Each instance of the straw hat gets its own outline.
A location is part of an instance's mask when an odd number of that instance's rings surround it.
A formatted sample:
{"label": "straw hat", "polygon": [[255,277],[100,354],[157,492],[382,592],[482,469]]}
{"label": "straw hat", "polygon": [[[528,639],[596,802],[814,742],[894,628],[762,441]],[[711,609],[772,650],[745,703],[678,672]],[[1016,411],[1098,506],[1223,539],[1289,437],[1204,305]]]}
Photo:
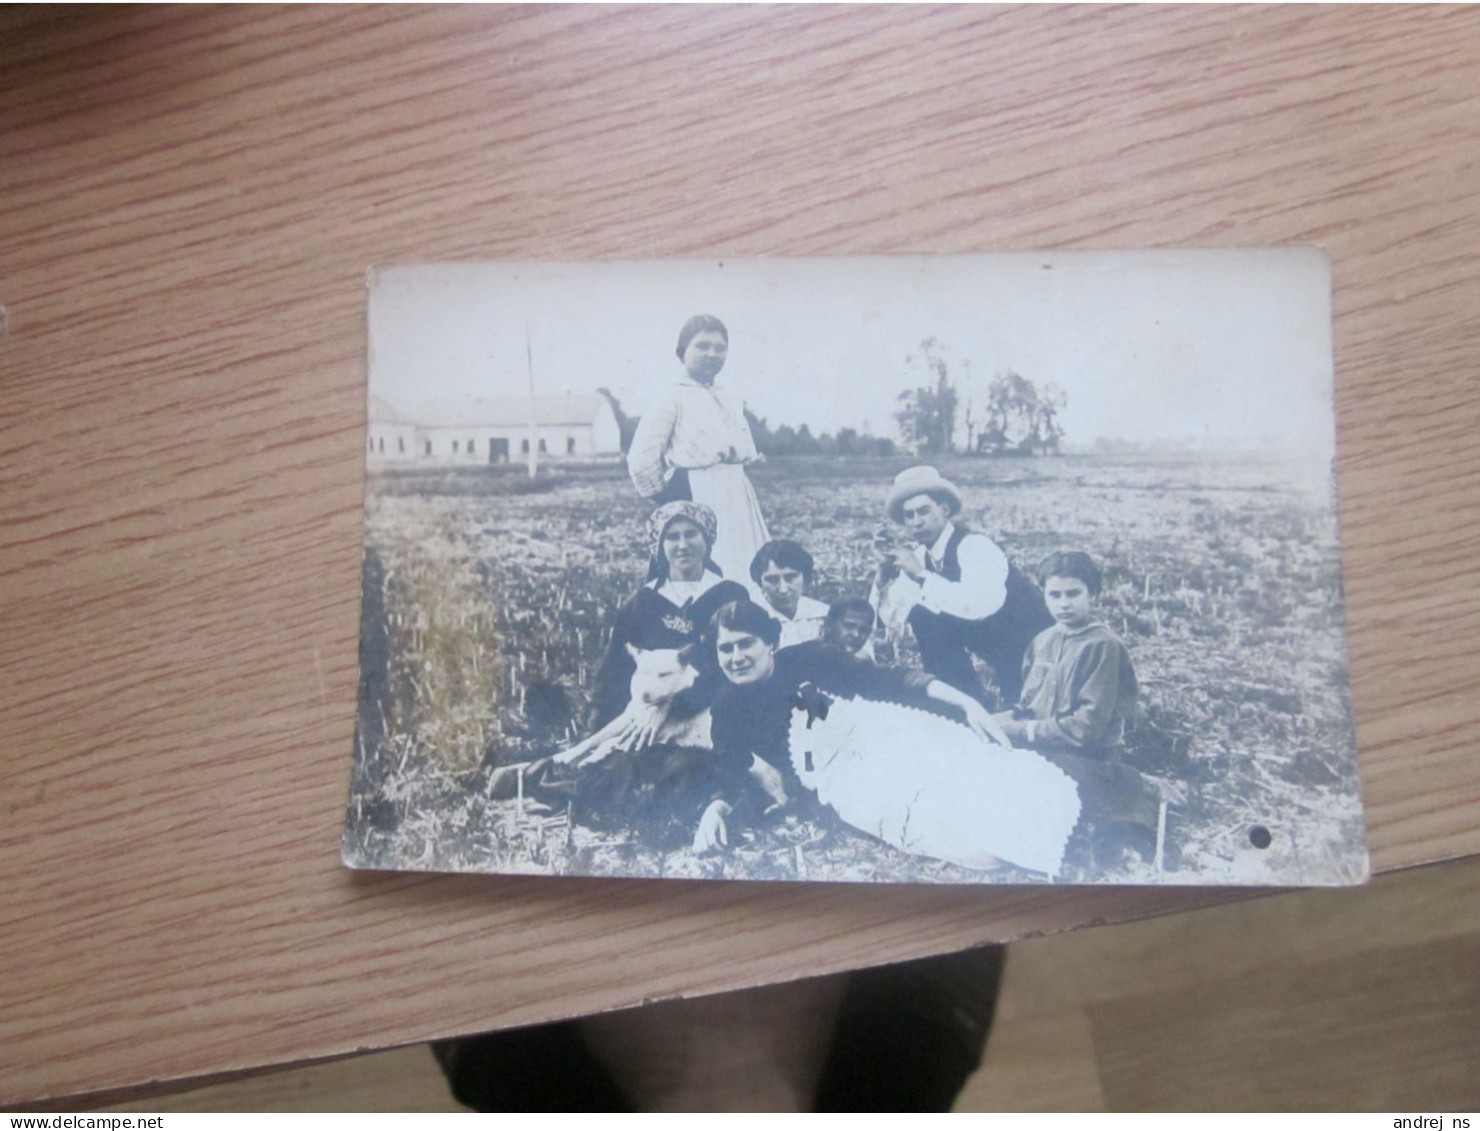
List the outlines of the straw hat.
{"label": "straw hat", "polygon": [[952,514],[960,513],[963,506],[961,497],[956,487],[949,481],[942,477],[935,467],[921,465],[904,470],[895,477],[888,499],[886,509],[891,519],[896,522],[903,522],[901,511],[905,501],[921,494],[928,495],[943,503],[948,500]]}

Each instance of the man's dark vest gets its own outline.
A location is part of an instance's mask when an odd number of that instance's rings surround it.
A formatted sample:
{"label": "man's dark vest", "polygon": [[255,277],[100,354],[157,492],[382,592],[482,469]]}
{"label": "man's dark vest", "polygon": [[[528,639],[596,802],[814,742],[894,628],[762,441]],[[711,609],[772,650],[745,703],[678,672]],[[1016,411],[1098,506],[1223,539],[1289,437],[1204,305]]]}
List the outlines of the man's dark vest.
{"label": "man's dark vest", "polygon": [[[1040,632],[1054,623],[1039,586],[1009,561],[1005,602],[998,611],[982,619],[973,621],[927,610],[917,605],[911,612],[909,620],[918,638],[923,622],[933,621],[954,640],[997,667],[999,672],[1015,682],[1027,647]],[[958,549],[961,542],[971,531],[957,524],[937,572],[948,581],[959,582],[961,577]],[[1011,674],[1000,671],[1005,661]]]}

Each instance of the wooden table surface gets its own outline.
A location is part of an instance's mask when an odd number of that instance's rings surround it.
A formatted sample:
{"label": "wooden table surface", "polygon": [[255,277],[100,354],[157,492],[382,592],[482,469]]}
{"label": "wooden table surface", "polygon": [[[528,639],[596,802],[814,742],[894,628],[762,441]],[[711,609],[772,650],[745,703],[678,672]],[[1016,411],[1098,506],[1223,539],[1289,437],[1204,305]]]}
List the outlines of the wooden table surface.
{"label": "wooden table surface", "polygon": [[1201,891],[899,889],[350,874],[337,859],[354,715],[365,409],[365,271],[374,264],[450,259],[716,256],[1321,243],[1334,258],[1341,503],[1354,697],[1375,868],[1385,870],[1480,852],[1479,568],[1480,10],[1453,8],[228,8],[6,9],[0,24],[0,636],[3,975],[0,979],[0,1104],[318,1057],[781,979],[1228,899]]}

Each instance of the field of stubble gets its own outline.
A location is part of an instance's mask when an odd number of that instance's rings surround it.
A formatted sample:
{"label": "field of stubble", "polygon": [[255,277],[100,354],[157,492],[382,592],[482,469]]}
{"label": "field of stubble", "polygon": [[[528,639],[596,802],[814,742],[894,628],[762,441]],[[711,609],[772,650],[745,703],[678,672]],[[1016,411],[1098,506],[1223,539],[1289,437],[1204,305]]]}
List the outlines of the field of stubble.
{"label": "field of stubble", "polygon": [[[346,834],[347,856],[361,866],[535,873],[791,879],[978,881],[980,874],[903,854],[847,829],[786,828],[745,838],[723,858],[660,850],[621,830],[585,828],[578,813],[487,793],[494,769],[559,749],[577,735],[614,612],[644,575],[646,509],[617,466],[564,467],[531,484],[520,468],[372,472],[367,493],[361,704]],[[1128,645],[1144,688],[1128,749],[1137,768],[1180,785],[1186,798],[1169,811],[1164,873],[1133,855],[1065,868],[1061,882],[1328,883],[1357,878],[1362,829],[1346,691],[1336,530],[1322,471],[1257,457],[1070,457],[1033,460],[959,460],[941,466],[966,495],[965,522],[991,535],[1025,568],[1059,547],[1088,550],[1106,570],[1099,615]],[[871,535],[890,479],[905,461],[776,461],[751,475],[773,535],[795,537],[817,558],[814,595],[867,594]],[[895,658],[912,659],[907,641]]]}

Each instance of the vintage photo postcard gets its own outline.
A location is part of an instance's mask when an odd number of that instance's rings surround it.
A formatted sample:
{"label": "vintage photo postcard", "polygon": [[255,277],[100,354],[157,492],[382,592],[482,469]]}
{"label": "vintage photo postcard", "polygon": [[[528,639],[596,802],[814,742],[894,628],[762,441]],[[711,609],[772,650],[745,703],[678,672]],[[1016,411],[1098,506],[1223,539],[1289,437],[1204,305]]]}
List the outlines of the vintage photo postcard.
{"label": "vintage photo postcard", "polygon": [[1333,885],[1363,882],[1368,870],[1347,676],[1334,474],[1330,273],[1321,250],[1281,249],[649,262],[503,262],[390,267],[371,273],[361,682],[343,861],[354,868],[691,879],[965,883]]}

